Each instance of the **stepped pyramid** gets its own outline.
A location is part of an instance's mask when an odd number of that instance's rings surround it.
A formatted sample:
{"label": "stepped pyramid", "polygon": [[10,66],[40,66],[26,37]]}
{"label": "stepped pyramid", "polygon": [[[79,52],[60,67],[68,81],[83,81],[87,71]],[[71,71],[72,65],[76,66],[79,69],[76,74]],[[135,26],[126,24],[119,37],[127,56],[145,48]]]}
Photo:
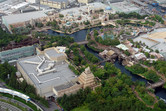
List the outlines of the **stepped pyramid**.
{"label": "stepped pyramid", "polygon": [[83,88],[89,87],[93,87],[95,84],[95,78],[89,67],[88,68],[87,67],[83,73],[82,71],[82,74],[78,77],[78,81],[82,84],[83,84]]}

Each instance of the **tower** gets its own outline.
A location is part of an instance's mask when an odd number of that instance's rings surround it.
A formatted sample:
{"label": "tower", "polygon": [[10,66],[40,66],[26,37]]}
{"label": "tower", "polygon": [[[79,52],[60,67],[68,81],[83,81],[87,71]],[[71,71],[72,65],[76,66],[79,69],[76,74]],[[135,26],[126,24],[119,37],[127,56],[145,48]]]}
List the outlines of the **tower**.
{"label": "tower", "polygon": [[89,87],[93,87],[95,84],[95,78],[89,67],[88,68],[87,67],[83,73],[82,71],[82,74],[78,77],[78,81],[82,84],[83,84],[83,88]]}

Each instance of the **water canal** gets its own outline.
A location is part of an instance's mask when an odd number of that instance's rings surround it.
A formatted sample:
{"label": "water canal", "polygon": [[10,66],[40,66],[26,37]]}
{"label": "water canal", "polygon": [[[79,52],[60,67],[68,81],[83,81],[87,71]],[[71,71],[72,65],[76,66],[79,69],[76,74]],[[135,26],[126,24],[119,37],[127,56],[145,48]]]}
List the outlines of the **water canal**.
{"label": "water canal", "polygon": [[[121,70],[122,73],[126,74],[132,78],[132,81],[141,81],[146,83],[149,82],[149,81],[137,75],[133,74],[129,71],[117,60],[118,61],[115,61],[114,65]],[[101,27],[98,27],[94,28],[81,30],[72,34],[66,34],[72,37],[74,37],[75,42],[77,42],[84,41],[86,37],[88,30],[90,30],[90,31],[94,29],[98,30],[102,28]],[[161,98],[166,100],[166,89],[165,89],[161,87],[157,88],[155,90],[155,95]],[[100,57],[99,57],[99,53],[94,51],[93,50],[89,48],[85,45],[85,46],[87,50],[98,58],[100,59],[98,60],[102,61],[103,59]],[[59,33],[51,30],[47,30],[49,31],[45,32],[51,35],[63,35],[61,36],[65,35],[63,33]],[[104,63],[100,64],[102,65],[106,64]]]}

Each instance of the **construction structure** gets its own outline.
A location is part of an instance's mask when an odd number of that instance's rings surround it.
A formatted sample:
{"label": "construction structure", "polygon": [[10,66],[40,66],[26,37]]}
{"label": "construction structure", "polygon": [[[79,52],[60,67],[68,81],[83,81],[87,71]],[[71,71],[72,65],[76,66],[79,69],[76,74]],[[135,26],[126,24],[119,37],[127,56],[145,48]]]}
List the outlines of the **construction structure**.
{"label": "construction structure", "polygon": [[63,50],[62,47],[54,47],[46,49],[43,51],[37,51],[38,55],[25,58],[21,59],[17,62],[17,66],[18,70],[22,75],[23,77],[27,82],[28,83],[32,85],[36,88],[37,94],[48,99],[53,97],[55,98],[63,96],[65,94],[69,94],[77,92],[78,90],[82,88],[89,87],[93,88],[97,86],[98,86],[97,81],[94,76],[91,72],[89,68],[87,68],[78,78],[69,68],[69,63],[66,59],[66,55]]}
{"label": "construction structure", "polygon": [[40,0],[40,4],[44,5],[48,5],[49,7],[61,9],[67,8],[65,7],[69,4],[68,0]]}

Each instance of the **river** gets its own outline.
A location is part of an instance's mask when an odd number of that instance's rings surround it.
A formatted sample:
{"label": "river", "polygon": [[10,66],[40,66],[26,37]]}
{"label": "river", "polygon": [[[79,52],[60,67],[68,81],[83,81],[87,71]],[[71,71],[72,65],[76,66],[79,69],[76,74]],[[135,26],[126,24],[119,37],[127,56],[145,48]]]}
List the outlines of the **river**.
{"label": "river", "polygon": [[[74,41],[76,42],[80,42],[85,40],[88,30],[90,31],[94,29],[98,30],[101,29],[101,26],[97,27],[96,27],[88,29],[81,30],[72,34],[66,34],[67,35],[72,36],[70,37],[74,37]],[[63,35],[61,36],[65,35],[64,33],[60,33],[55,31],[49,30],[45,33],[47,33],[51,35]]]}
{"label": "river", "polygon": [[[115,61],[114,65],[121,70],[122,73],[126,74],[132,78],[132,81],[141,81],[146,83],[149,81],[137,75],[133,74],[124,67],[119,61]],[[74,37],[75,42],[77,42],[84,41],[86,37],[86,35],[89,29],[90,31],[94,29],[98,30],[102,28],[101,27],[98,27],[94,28],[81,30],[72,34],[66,34],[72,37]],[[166,100],[166,89],[165,89],[161,87],[157,88],[155,90],[155,95],[161,98]],[[98,58],[100,59],[98,60],[102,61],[103,59],[100,57],[99,56],[99,54],[91,49],[89,48],[85,45],[85,46],[87,50]],[[63,33],[59,33],[51,30],[47,30],[49,31],[45,32],[51,35],[64,35]],[[106,64],[104,63],[100,64],[102,65]]]}

